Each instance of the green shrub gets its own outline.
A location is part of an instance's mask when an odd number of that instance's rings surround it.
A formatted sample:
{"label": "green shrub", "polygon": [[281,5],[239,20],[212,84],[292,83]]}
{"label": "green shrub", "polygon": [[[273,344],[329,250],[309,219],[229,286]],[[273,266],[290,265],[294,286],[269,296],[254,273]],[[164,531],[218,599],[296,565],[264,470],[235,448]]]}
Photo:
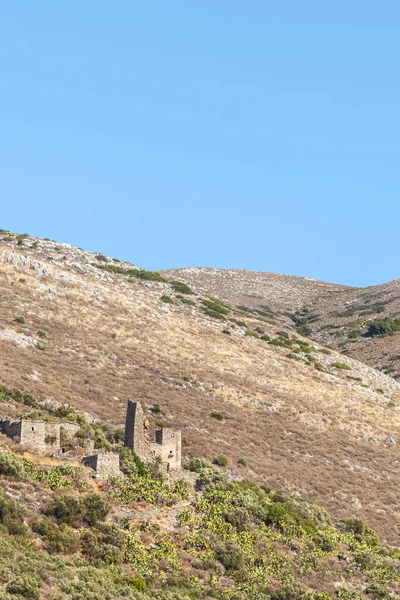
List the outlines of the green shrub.
{"label": "green shrub", "polygon": [[14,454],[6,452],[0,452],[0,474],[6,476],[10,477],[14,477],[22,479],[26,478],[27,474],[25,469],[25,465],[23,459],[14,455]]}
{"label": "green shrub", "polygon": [[164,295],[159,299],[164,303],[168,304],[172,304],[174,303],[173,299],[169,296],[168,295]]}
{"label": "green shrub", "polygon": [[239,570],[243,568],[245,564],[243,551],[241,549],[236,543],[229,539],[226,543],[222,543],[215,549],[215,555],[218,561],[222,563],[225,568],[230,571]]}
{"label": "green shrub", "polygon": [[221,320],[226,320],[225,316],[219,312],[214,311],[203,307],[202,310],[205,314],[213,318]]}
{"label": "green shrub", "polygon": [[94,264],[98,268],[113,273],[125,275],[129,277],[152,281],[167,282],[167,280],[157,272],[148,271],[140,269],[126,269],[118,265],[104,265]]}
{"label": "green shrub", "polygon": [[176,298],[178,299],[184,304],[192,306],[194,306],[197,304],[192,300],[190,299],[180,295],[177,295]]}
{"label": "green shrub", "polygon": [[14,579],[9,583],[7,585],[6,589],[7,593],[13,596],[17,596],[20,598],[26,598],[32,600],[39,600],[40,598],[41,584],[37,578],[32,574],[28,574],[30,575],[20,576]]}
{"label": "green shrub", "polygon": [[265,334],[261,336],[260,339],[267,342],[271,341],[271,339],[269,335],[267,334]]}
{"label": "green shrub", "polygon": [[283,338],[276,338],[268,342],[271,345],[288,348],[292,348],[292,344],[291,342],[286,340]]}
{"label": "green shrub", "polygon": [[184,469],[197,473],[198,477],[196,484],[199,489],[203,489],[210,485],[222,483],[226,481],[226,473],[222,469],[205,459],[192,458],[184,465]]}
{"label": "green shrub", "polygon": [[152,408],[151,407],[151,412],[154,414],[162,414],[162,412],[160,404],[154,404]]}
{"label": "green shrub", "polygon": [[228,458],[224,455],[218,455],[213,458],[213,464],[222,467],[226,466],[228,463]]}
{"label": "green shrub", "polygon": [[99,521],[103,521],[108,514],[110,510],[110,505],[106,502],[96,493],[92,493],[85,496],[82,503],[82,511],[83,519],[90,525],[94,525]]}
{"label": "green shrub", "polygon": [[282,338],[284,338],[288,340],[290,339],[290,336],[288,332],[284,331],[278,331],[277,330],[276,335]]}
{"label": "green shrub", "polygon": [[311,328],[307,325],[302,325],[298,327],[297,330],[299,334],[305,337],[309,337],[310,336],[312,332]]}
{"label": "green shrub", "polygon": [[120,457],[120,469],[124,474],[129,475],[137,474],[140,475],[144,475],[145,471],[145,467],[144,464],[137,455],[132,449],[121,445],[113,446],[113,451],[119,453]]}
{"label": "green shrub", "polygon": [[246,330],[245,332],[245,336],[253,337],[257,338],[259,337],[258,334],[250,330]]}
{"label": "green shrub", "polygon": [[230,318],[229,321],[234,323],[235,324],[240,327],[247,327],[247,326],[246,322],[242,321],[232,318]]}
{"label": "green shrub", "polygon": [[210,311],[218,313],[222,315],[226,315],[230,313],[230,308],[222,302],[218,300],[214,299],[202,299],[202,303],[204,307]]}
{"label": "green shrub", "polygon": [[331,364],[333,365],[332,366],[338,369],[345,370],[351,370],[351,367],[345,363],[335,362]]}
{"label": "green shrub", "polygon": [[192,289],[186,284],[182,282],[176,281],[172,281],[171,284],[175,292],[182,294],[186,294],[190,295],[194,293]]}
{"label": "green shrub", "polygon": [[147,586],[145,580],[139,578],[135,578],[130,576],[127,576],[125,580],[128,586],[129,586],[135,589],[140,592],[144,592],[145,591]]}
{"label": "green shrub", "polygon": [[95,256],[95,259],[101,262],[108,262],[108,260],[104,255],[100,253]]}
{"label": "green shrub", "polygon": [[247,466],[247,462],[246,459],[242,458],[239,458],[237,461],[238,464],[242,466]]}
{"label": "green shrub", "polygon": [[348,532],[352,533],[357,541],[361,543],[364,543],[370,546],[375,546],[379,545],[378,537],[374,531],[367,525],[357,518],[348,518],[340,521],[338,525],[342,531]]}
{"label": "green shrub", "polygon": [[39,534],[42,538],[46,548],[49,553],[74,554],[80,550],[80,537],[71,527],[63,523],[59,524],[55,523],[44,517],[45,518],[36,518],[31,523],[31,530]]}
{"label": "green shrub", "polygon": [[348,332],[347,337],[350,339],[354,339],[358,338],[361,334],[360,330],[355,329]]}
{"label": "green shrub", "polygon": [[94,525],[100,521],[104,520],[110,510],[110,506],[96,493],[86,494],[83,498],[77,498],[67,495],[55,495],[49,504],[46,513],[49,516],[54,516],[59,522],[76,528],[83,520],[90,525]]}
{"label": "green shrub", "polygon": [[288,353],[285,357],[293,360],[302,361],[301,357],[297,355],[292,353]]}
{"label": "green shrub", "polygon": [[400,330],[400,318],[394,319],[387,317],[386,318],[378,319],[374,320],[369,326],[367,334],[370,338],[378,335],[385,335],[394,333]]}
{"label": "green shrub", "polygon": [[24,316],[16,316],[14,319],[15,322],[20,324],[24,324],[25,323],[25,319]]}
{"label": "green shrub", "polygon": [[72,496],[64,495],[55,495],[49,503],[46,513],[49,516],[53,516],[60,522],[75,527],[81,522],[82,518],[81,509],[81,505],[78,499]]}
{"label": "green shrub", "polygon": [[224,414],[222,412],[216,411],[214,411],[211,413],[211,417],[217,420],[222,421],[224,420]]}
{"label": "green shrub", "polygon": [[13,535],[25,535],[27,530],[25,524],[24,526],[25,511],[22,506],[13,500],[4,498],[2,489],[0,492],[0,523],[7,531],[9,533]]}

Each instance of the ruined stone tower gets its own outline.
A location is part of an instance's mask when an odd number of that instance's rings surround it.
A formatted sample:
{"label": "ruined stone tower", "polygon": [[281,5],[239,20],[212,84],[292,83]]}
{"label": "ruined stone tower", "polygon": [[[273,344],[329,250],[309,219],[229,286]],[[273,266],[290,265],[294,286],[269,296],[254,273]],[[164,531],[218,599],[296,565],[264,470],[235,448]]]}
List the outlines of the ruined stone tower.
{"label": "ruined stone tower", "polygon": [[153,460],[157,457],[161,458],[161,462],[166,471],[181,469],[181,431],[176,429],[168,428],[164,428],[156,431],[156,440],[150,442],[149,435],[149,424],[142,407],[140,403],[128,400],[126,419],[124,445],[129,448],[133,449],[140,459],[146,461]]}
{"label": "ruined stone tower", "polygon": [[146,460],[150,459],[149,426],[148,421],[144,414],[141,404],[128,399],[125,428],[125,432],[124,445],[129,448],[133,449],[142,460]]}
{"label": "ruined stone tower", "polygon": [[151,444],[154,453],[161,458],[162,463],[166,465],[168,471],[171,469],[180,469],[181,465],[181,431],[176,429],[168,428],[164,428],[156,431],[156,443]]}

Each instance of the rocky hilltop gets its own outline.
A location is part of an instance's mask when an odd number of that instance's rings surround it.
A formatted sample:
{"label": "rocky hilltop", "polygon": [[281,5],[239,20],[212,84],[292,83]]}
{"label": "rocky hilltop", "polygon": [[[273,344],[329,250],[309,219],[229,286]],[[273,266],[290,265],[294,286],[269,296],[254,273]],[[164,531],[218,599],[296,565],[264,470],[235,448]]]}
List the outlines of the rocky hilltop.
{"label": "rocky hilltop", "polygon": [[[371,365],[355,350],[371,343],[383,344],[396,338],[348,340],[352,355],[340,353],[341,348],[328,326],[328,318],[336,319],[342,329],[356,316],[332,316],[361,302],[366,291],[302,279],[275,275],[186,269],[156,274],[99,253],[92,253],[59,243],[4,231],[0,233],[0,355],[2,384],[31,393],[40,401],[56,407],[67,404],[93,418],[120,425],[123,421],[127,398],[139,399],[147,412],[152,427],[158,422],[183,430],[183,460],[200,455],[211,460],[220,456],[232,478],[250,477],[271,488],[301,494],[330,510],[334,518],[359,517],[378,531],[390,543],[398,542],[400,530],[398,449],[400,417],[399,382]],[[388,314],[395,304],[395,283],[386,288],[368,289],[368,299],[380,297]],[[25,408],[4,401],[2,410],[11,417]],[[306,318],[296,324],[291,317],[292,313]]]}

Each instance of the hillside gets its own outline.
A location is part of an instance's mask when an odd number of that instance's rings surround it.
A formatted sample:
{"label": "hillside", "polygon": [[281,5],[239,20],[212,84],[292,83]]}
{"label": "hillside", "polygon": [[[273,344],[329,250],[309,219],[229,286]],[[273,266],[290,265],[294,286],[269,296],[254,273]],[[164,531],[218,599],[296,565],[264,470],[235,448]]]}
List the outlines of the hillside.
{"label": "hillside", "polygon": [[[152,425],[158,420],[183,430],[185,457],[226,455],[232,477],[250,477],[276,490],[301,493],[330,511],[334,520],[358,516],[390,543],[398,543],[400,530],[398,449],[400,417],[399,385],[394,379],[362,363],[282,327],[294,323],[283,313],[273,320],[271,314],[301,309],[312,298],[321,303],[325,294],[356,294],[360,291],[299,279],[296,306],[285,304],[288,295],[283,286],[263,315],[238,309],[233,296],[222,302],[205,297],[207,293],[225,299],[218,291],[202,290],[190,281],[194,291],[121,261],[54,242],[2,232],[0,236],[0,276],[1,286],[0,343],[1,379],[4,384],[24,390],[55,406],[66,403],[97,418],[121,425],[127,398],[139,398],[147,410]],[[184,271],[164,275],[173,281],[188,280]],[[9,415],[22,409],[5,402],[2,410]],[[160,404],[162,416],[149,411],[154,404]]]}
{"label": "hillside", "polygon": [[[298,277],[241,270],[223,270],[204,268],[187,268],[165,271],[166,277],[174,277],[188,283],[201,293],[214,295],[243,310],[252,312],[270,320],[304,332],[311,337],[384,372],[393,377],[400,377],[400,321],[396,321],[400,315],[400,279],[380,285],[363,288],[356,288],[331,284],[315,280]],[[370,325],[378,322],[375,335],[370,336]],[[381,330],[386,331],[385,335],[378,335]]]}

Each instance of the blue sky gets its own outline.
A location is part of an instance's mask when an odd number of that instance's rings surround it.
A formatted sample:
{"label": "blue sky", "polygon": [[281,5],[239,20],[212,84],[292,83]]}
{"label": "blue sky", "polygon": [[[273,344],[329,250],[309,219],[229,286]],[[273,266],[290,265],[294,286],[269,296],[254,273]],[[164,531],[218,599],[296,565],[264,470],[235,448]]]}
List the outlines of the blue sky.
{"label": "blue sky", "polygon": [[352,285],[369,285],[400,277],[398,256],[400,120],[400,3],[396,0],[338,0],[329,3],[318,0],[155,0],[151,2],[95,0],[59,2],[52,0],[0,0],[0,227],[69,243],[129,260],[150,270],[192,265],[250,269],[300,275]]}

